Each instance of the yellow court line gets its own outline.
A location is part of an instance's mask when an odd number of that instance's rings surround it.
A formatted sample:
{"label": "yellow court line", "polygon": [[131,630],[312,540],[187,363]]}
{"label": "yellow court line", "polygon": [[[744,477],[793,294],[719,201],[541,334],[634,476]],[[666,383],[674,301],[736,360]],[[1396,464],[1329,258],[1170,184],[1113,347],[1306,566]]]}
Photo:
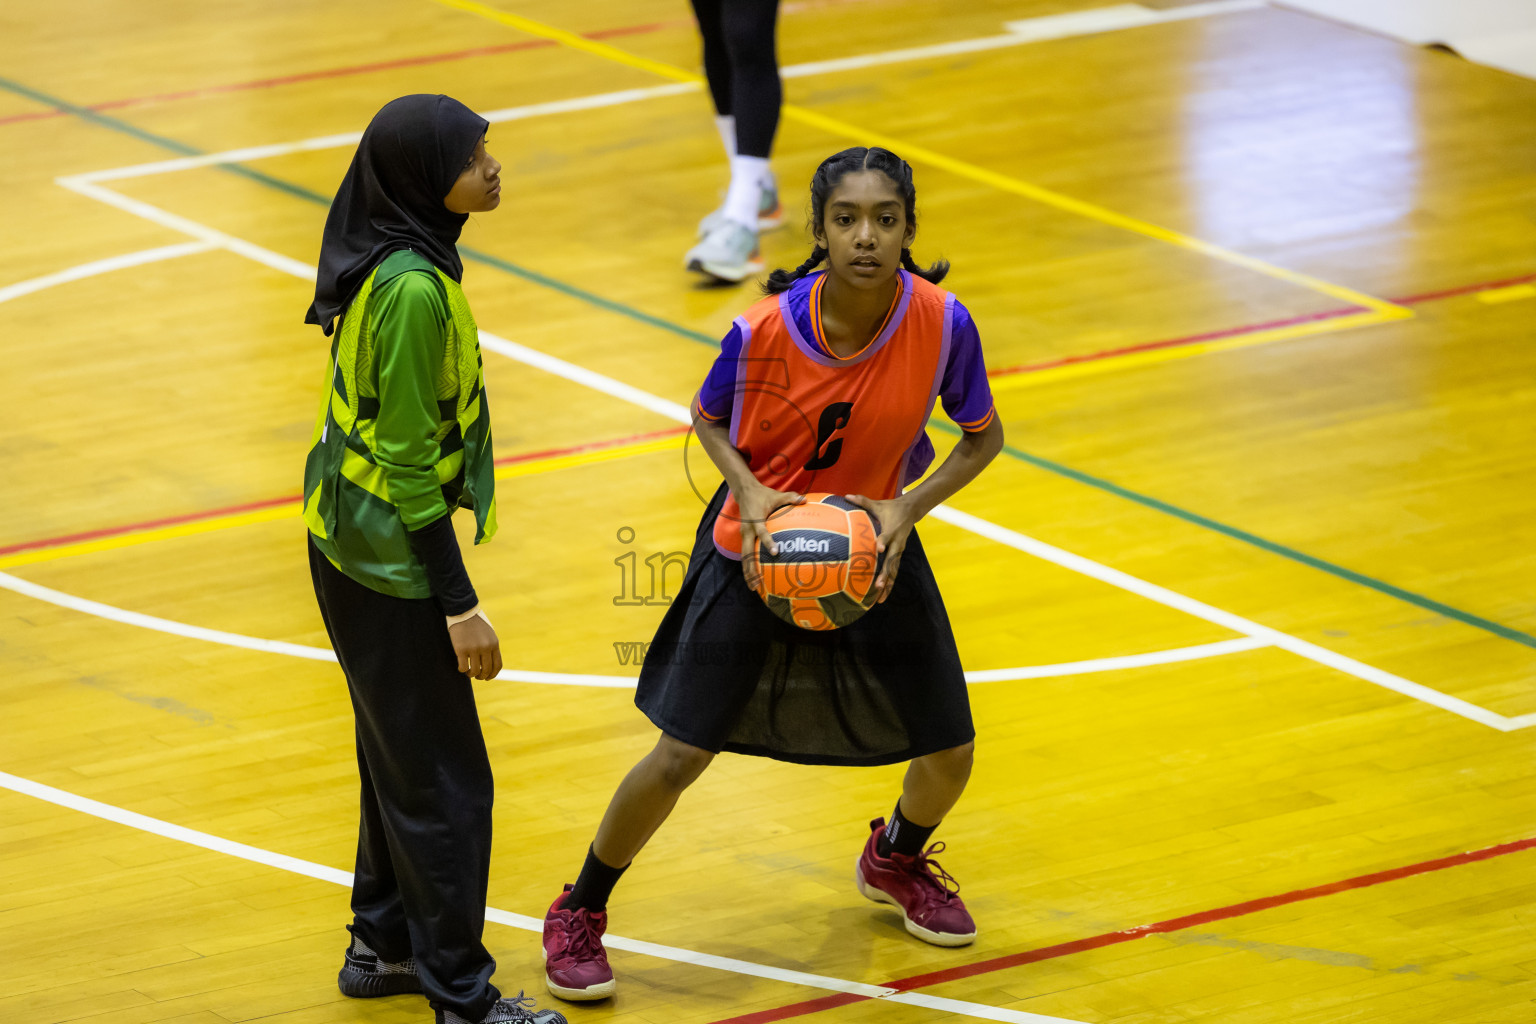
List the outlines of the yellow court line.
{"label": "yellow court line", "polygon": [[1536,285],[1527,283],[1485,290],[1477,293],[1477,298],[1484,303],[1495,304],[1532,298],[1536,296]]}
{"label": "yellow court line", "polygon": [[538,37],[548,39],[562,45],[680,82],[698,83],[703,81],[701,76],[669,64],[648,59],[602,42],[586,38],[580,35],[472,0],[433,0],[442,5],[471,13]]}
{"label": "yellow court line", "polygon": [[[0,559],[0,570],[106,551],[123,549],[157,541],[197,535],[249,525],[299,517],[302,511],[302,502],[295,501],[252,512],[233,513],[197,521],[70,544],[21,552]],[[532,475],[683,448],[686,443],[686,434],[675,437],[623,445],[592,451],[535,459],[498,467],[494,476],[499,480]]]}
{"label": "yellow court line", "polygon": [[681,449],[685,446],[687,435],[681,434],[674,437],[597,450],[526,461],[498,467],[494,476],[499,480],[587,465],[658,452]]}
{"label": "yellow court line", "polygon": [[1207,353],[1233,350],[1301,337],[1319,335],[1403,319],[1383,311],[1367,310],[1355,314],[1258,331],[1238,337],[1191,343],[1140,352],[1131,352],[1104,358],[991,378],[990,385],[993,392],[1008,391],[1066,379],[1089,376],[1187,358]]}
{"label": "yellow court line", "polygon": [[239,513],[165,527],[70,544],[21,552],[0,559],[0,569],[7,569],[80,555],[124,548],[155,541],[196,535],[222,529],[267,522],[298,516],[302,505],[296,501],[252,512]]}
{"label": "yellow court line", "polygon": [[1261,260],[1168,228],[1077,199],[948,156],[902,139],[862,129],[843,121],[786,103],[782,109],[784,117],[895,152],[912,162],[925,163],[1063,211],[1191,251],[1384,314],[1387,319],[1408,319],[1415,315],[1411,310],[1365,293]]}
{"label": "yellow court line", "polygon": [[[1381,320],[1412,318],[1415,314],[1407,308],[1344,286],[1243,254],[1193,236],[1061,194],[894,137],[869,130],[793,104],[784,104],[781,109],[783,117],[868,145],[876,145],[899,153],[912,162],[921,162],[1079,216],[1179,247],[1381,313]],[[439,4],[469,13],[613,62],[681,82],[700,83],[701,76],[675,66],[636,55],[617,47],[472,0],[432,0]]]}

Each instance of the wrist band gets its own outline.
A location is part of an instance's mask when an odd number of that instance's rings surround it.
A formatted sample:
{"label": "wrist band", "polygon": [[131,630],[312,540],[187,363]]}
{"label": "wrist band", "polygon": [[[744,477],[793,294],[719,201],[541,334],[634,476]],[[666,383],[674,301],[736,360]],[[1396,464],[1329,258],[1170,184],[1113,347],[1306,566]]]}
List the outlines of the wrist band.
{"label": "wrist band", "polygon": [[460,614],[446,617],[447,626],[451,626],[466,621],[471,618],[478,617],[486,622],[487,626],[491,626],[490,621],[483,611],[480,605],[476,603],[475,607],[468,611]]}

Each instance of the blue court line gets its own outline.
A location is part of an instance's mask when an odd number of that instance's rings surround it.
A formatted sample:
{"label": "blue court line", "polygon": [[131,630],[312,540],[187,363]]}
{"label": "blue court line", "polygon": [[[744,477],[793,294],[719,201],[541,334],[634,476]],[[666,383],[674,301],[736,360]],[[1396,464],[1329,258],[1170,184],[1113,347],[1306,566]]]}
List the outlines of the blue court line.
{"label": "blue court line", "polygon": [[[1515,629],[1289,547],[1081,471],[1005,444],[1003,451],[1016,460],[1197,525],[1261,549],[1522,645],[1536,649],[1536,636]],[[714,346],[719,343],[714,338],[487,253],[460,246],[459,250],[466,259],[496,268],[555,291],[690,340]],[[56,98],[0,76],[0,88],[75,115],[87,121],[186,156],[205,155],[186,143],[147,131],[128,122]],[[218,164],[213,166],[313,203],[329,207],[330,199],[309,189],[239,164]],[[929,425],[943,432],[958,436],[959,428],[935,418]]]}

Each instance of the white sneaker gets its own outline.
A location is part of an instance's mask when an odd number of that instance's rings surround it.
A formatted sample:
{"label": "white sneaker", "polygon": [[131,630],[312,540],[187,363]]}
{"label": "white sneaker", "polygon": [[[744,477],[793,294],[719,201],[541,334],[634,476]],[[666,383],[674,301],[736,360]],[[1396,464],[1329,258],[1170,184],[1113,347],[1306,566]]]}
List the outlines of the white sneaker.
{"label": "white sneaker", "polygon": [[[775,185],[771,185],[760,192],[757,227],[759,232],[773,230],[783,225],[785,218],[783,209]],[[725,219],[723,205],[708,213],[698,224],[697,237],[702,239],[715,229]]]}
{"label": "white sneaker", "polygon": [[719,280],[735,283],[764,270],[765,264],[760,255],[757,232],[735,221],[723,219],[694,247],[685,255],[685,266],[688,270],[697,271]]}

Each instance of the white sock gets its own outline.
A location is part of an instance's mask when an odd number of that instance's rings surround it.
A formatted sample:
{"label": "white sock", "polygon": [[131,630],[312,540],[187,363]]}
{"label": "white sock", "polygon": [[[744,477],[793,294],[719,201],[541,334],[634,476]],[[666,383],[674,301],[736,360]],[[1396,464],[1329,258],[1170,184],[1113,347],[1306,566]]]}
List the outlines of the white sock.
{"label": "white sock", "polygon": [[727,154],[728,159],[734,159],[737,153],[736,148],[736,138],[735,119],[733,115],[717,115],[714,120]]}
{"label": "white sock", "polygon": [[756,232],[760,199],[765,183],[772,181],[768,159],[738,155],[731,158],[732,178],[723,208],[724,217],[742,224]]}

